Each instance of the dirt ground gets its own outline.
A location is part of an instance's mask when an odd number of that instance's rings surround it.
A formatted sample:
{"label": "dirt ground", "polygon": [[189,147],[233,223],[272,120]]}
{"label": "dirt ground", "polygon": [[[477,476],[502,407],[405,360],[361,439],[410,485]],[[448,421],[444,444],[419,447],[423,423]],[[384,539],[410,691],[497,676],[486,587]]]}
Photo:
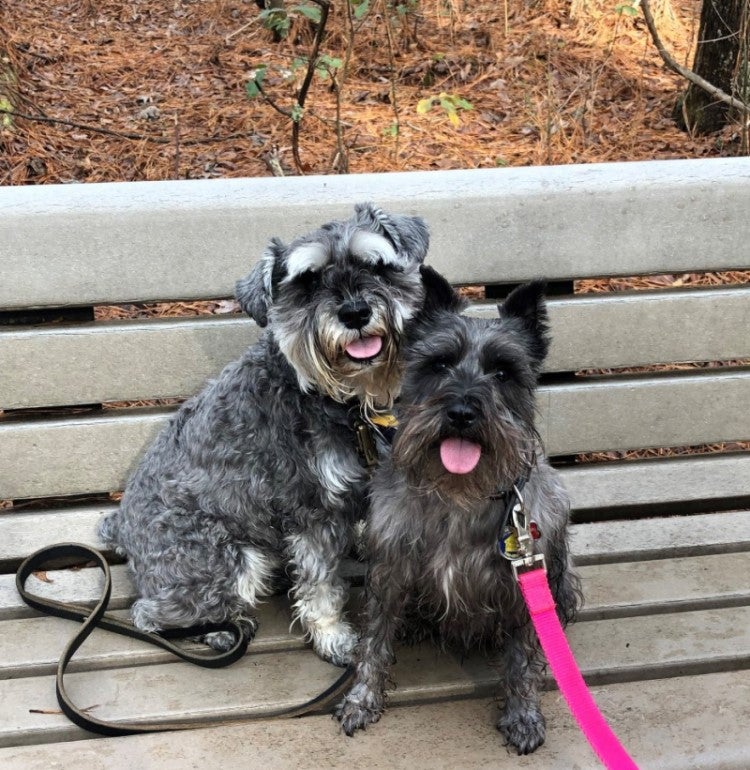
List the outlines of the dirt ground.
{"label": "dirt ground", "polygon": [[[670,113],[684,84],[662,65],[640,17],[617,14],[617,0],[574,0],[575,19],[569,3],[555,0],[460,3],[456,0],[362,0],[362,19],[350,18],[342,1],[332,8],[320,50],[325,65],[314,76],[300,125],[299,152],[304,173],[359,172],[571,163],[736,155],[740,148],[740,132],[737,124],[716,135],[692,138],[675,127]],[[2,115],[0,134],[0,184],[15,184],[249,176],[297,173],[291,151],[291,121],[260,96],[249,98],[245,86],[264,65],[263,90],[279,109],[290,111],[305,72],[314,32],[301,8],[316,8],[309,0],[290,7],[288,36],[278,43],[262,23],[256,3],[246,0],[16,0],[0,5],[0,94],[17,114]],[[673,0],[659,18],[664,39],[680,62],[691,63],[700,0]],[[418,113],[419,101],[437,97],[431,111]],[[443,93],[444,104],[458,105],[454,122],[438,100]],[[67,121],[74,125],[29,120],[20,116]]]}

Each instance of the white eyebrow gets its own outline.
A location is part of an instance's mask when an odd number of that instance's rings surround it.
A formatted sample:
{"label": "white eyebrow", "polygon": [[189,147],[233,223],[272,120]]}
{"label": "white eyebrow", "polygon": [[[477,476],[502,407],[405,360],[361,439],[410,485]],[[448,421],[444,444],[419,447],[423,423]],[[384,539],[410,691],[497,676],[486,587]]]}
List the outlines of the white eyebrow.
{"label": "white eyebrow", "polygon": [[396,252],[390,242],[382,236],[375,233],[363,230],[356,230],[352,236],[349,245],[349,250],[352,255],[372,264],[384,263],[404,266],[404,261]]}
{"label": "white eyebrow", "polygon": [[306,272],[312,270],[320,270],[328,263],[330,255],[328,250],[323,244],[316,242],[311,242],[299,246],[292,251],[288,256],[286,262],[287,275],[282,282],[285,283]]}

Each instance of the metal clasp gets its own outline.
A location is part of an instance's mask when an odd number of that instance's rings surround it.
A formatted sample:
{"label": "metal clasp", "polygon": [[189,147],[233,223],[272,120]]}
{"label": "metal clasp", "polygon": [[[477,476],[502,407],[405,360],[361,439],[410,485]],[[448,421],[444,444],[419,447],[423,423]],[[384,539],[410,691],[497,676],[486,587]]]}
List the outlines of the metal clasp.
{"label": "metal clasp", "polygon": [[544,554],[540,553],[526,556],[512,561],[511,565],[515,579],[518,580],[519,572],[526,572],[541,567],[546,572],[546,564]]}
{"label": "metal clasp", "polygon": [[529,529],[529,525],[523,498],[522,493],[514,483],[513,491],[517,501],[513,507],[512,514],[513,526],[517,529],[518,551],[522,557],[533,555],[533,539]]}
{"label": "metal clasp", "polygon": [[[504,557],[510,561],[516,580],[520,571],[525,571],[540,567],[546,571],[546,566],[544,554],[534,554],[534,538],[539,536],[538,530],[532,533],[532,527],[536,527],[529,520],[521,491],[514,483],[513,492],[516,501],[511,512],[512,526],[507,529],[507,534],[501,552]],[[509,542],[513,545],[512,550],[506,547]]]}

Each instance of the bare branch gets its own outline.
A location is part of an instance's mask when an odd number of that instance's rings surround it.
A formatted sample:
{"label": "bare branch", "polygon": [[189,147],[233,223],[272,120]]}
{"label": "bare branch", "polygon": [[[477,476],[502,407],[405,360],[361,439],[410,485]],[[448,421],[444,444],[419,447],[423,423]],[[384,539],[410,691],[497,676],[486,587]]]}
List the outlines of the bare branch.
{"label": "bare branch", "polygon": [[[318,23],[306,74],[297,96],[297,105],[302,111],[314,75],[318,54],[324,33],[328,17],[330,6],[329,0],[313,0],[321,9],[321,17]],[[293,120],[292,133],[292,151],[295,164],[300,174],[304,174],[299,153],[299,137],[301,114],[297,120]]]}
{"label": "bare branch", "polygon": [[726,93],[689,69],[684,67],[677,62],[666,49],[658,33],[650,7],[649,0],[639,0],[642,8],[645,21],[655,46],[662,59],[668,68],[675,72],[705,91],[720,101],[725,103],[731,107],[744,111],[750,110],[750,106],[741,100]]}

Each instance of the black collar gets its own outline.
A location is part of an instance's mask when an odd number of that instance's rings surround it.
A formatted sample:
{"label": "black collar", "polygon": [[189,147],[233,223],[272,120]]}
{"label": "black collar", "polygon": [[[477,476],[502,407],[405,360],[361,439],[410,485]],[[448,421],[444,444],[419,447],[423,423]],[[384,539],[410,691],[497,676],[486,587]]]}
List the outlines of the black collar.
{"label": "black collar", "polygon": [[493,500],[498,500],[504,502],[504,508],[500,523],[499,531],[501,535],[510,520],[514,507],[521,501],[519,497],[529,480],[532,471],[536,463],[536,456],[533,451],[530,461],[524,472],[516,480],[509,489],[502,490],[498,490],[490,495],[488,499]]}

